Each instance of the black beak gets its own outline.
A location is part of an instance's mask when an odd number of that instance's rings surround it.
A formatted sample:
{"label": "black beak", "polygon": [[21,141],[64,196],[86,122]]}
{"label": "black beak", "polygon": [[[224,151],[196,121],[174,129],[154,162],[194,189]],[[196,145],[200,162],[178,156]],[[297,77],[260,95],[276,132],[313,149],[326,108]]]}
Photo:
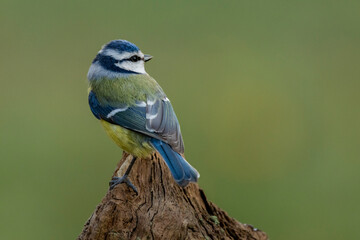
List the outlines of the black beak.
{"label": "black beak", "polygon": [[146,62],[152,59],[154,57],[150,55],[146,55],[145,53],[144,58],[145,63]]}

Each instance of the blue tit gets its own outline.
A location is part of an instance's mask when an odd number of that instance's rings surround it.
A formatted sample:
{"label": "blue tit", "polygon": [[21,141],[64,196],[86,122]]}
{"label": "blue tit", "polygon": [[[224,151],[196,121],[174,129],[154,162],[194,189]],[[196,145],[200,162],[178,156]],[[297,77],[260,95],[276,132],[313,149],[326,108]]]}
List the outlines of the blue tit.
{"label": "blue tit", "polygon": [[184,158],[184,146],[179,123],[170,101],[160,86],[145,70],[145,62],[150,60],[153,56],[143,54],[137,46],[125,40],[113,40],[102,47],[93,61],[88,71],[89,93],[88,97],[90,108],[95,117],[99,119],[105,130],[117,145],[133,156],[132,160],[123,177],[114,177],[110,182],[110,189],[121,183],[125,183],[137,193],[137,189],[127,178],[136,159],[148,157],[156,151],[161,155],[168,167],[174,179],[180,186],[184,187],[190,182],[196,182],[200,175]]}

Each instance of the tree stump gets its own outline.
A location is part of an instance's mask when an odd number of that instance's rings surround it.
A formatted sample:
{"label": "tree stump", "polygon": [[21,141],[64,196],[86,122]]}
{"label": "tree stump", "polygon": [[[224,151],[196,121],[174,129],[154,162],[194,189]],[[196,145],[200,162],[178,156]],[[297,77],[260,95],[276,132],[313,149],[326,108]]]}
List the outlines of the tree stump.
{"label": "tree stump", "polygon": [[[249,225],[240,223],[234,219],[214,204],[208,201],[202,189],[195,183],[191,183],[185,188],[179,187],[173,179],[165,163],[157,153],[146,159],[137,159],[131,171],[129,178],[139,191],[138,195],[125,184],[120,184],[108,192],[84,226],[78,240],[119,240],[132,239],[136,240],[159,239],[171,240],[184,239],[241,239],[264,240],[269,238],[265,233]],[[122,158],[113,176],[122,176],[132,159],[131,155],[124,153]]]}

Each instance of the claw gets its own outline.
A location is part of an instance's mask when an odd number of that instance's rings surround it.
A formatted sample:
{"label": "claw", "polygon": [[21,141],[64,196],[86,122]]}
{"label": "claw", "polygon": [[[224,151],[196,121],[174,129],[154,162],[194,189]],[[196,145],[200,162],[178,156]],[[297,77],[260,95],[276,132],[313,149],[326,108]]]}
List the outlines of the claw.
{"label": "claw", "polygon": [[134,190],[134,191],[138,196],[138,192],[135,186],[132,184],[127,175],[125,175],[121,177],[113,177],[111,181],[109,182],[110,190],[111,190],[117,185],[122,183],[126,183],[130,188]]}

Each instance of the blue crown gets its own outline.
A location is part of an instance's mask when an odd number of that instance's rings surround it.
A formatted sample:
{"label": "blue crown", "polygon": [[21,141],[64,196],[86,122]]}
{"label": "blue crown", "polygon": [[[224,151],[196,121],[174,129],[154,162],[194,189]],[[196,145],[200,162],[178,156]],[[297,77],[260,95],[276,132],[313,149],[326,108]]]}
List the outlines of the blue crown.
{"label": "blue crown", "polygon": [[134,52],[139,51],[139,48],[134,44],[125,40],[114,40],[105,45],[103,49],[112,49],[118,51],[119,53],[126,52]]}

